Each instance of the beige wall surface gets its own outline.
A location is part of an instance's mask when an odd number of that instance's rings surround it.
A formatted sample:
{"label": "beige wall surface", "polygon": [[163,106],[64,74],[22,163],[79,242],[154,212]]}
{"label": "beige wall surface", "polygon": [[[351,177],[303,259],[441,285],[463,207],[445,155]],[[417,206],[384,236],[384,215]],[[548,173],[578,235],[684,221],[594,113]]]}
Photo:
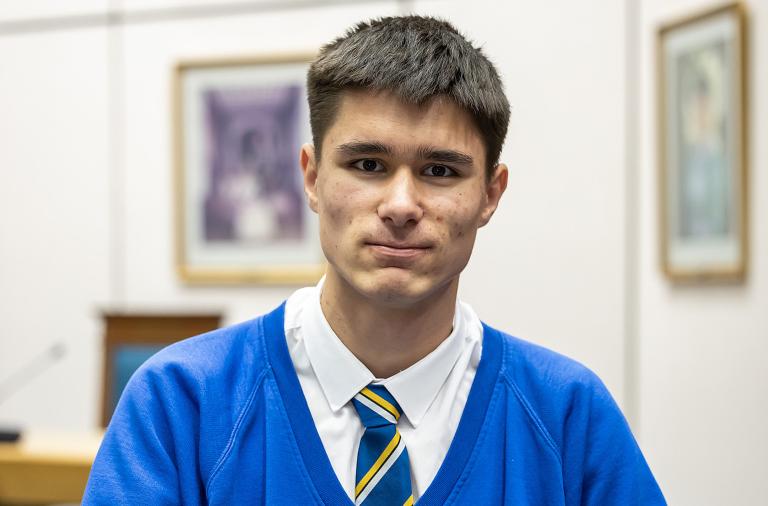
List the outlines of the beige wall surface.
{"label": "beige wall surface", "polygon": [[64,17],[102,16],[108,11],[110,0],[69,0],[65,2],[58,0],[6,0],[0,7],[0,22],[16,23],[34,20],[48,19],[53,20],[59,20]]}
{"label": "beige wall surface", "polygon": [[89,427],[95,420],[97,397],[98,324],[93,315],[94,301],[105,300],[109,292],[108,252],[110,240],[108,146],[106,29],[95,28],[38,35],[0,36],[0,200],[0,376],[1,380],[56,343],[66,343],[67,352],[62,361],[0,405],[0,426],[15,422],[27,424],[53,424],[68,428]]}
{"label": "beige wall surface", "polygon": [[768,48],[768,3],[761,0],[745,2],[749,23],[750,66],[748,112],[750,117],[749,182],[751,258],[747,283],[736,286],[674,286],[662,276],[658,261],[656,97],[656,30],[660,25],[713,6],[706,0],[646,0],[641,3],[640,30],[641,107],[640,124],[640,207],[639,318],[639,425],[642,442],[670,504],[713,506],[726,504],[753,505],[768,504],[768,396],[768,367],[764,366],[768,350],[768,187],[765,169],[768,163],[765,139],[768,134]]}

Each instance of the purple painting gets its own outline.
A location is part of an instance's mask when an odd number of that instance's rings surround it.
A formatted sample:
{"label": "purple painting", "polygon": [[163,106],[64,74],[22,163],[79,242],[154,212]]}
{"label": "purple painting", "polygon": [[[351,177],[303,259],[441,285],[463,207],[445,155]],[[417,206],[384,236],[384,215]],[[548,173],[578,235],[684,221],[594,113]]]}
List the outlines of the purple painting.
{"label": "purple painting", "polygon": [[297,162],[300,142],[303,90],[298,84],[268,86],[206,89],[201,92],[204,105],[206,137],[206,169],[203,200],[203,238],[206,243],[251,244],[301,241],[305,234],[306,221],[301,174]]}

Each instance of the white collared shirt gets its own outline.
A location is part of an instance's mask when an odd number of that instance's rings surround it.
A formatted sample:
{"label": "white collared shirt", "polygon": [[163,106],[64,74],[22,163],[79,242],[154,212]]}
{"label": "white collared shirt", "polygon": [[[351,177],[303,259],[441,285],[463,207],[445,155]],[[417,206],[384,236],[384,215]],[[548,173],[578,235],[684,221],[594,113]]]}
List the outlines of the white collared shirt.
{"label": "white collared shirt", "polygon": [[344,345],[328,324],[320,305],[321,281],[317,286],[298,290],[287,301],[285,312],[285,333],[289,352],[320,438],[338,479],[350,498],[354,498],[356,457],[359,444],[364,428],[351,402],[354,395],[371,382],[383,384],[399,403],[403,412],[397,427],[406,445],[411,467],[412,487],[415,501],[421,496],[437,474],[458,426],[480,360],[482,343],[482,324],[470,306],[457,301],[452,332],[434,351],[410,367],[389,378],[377,379]]}

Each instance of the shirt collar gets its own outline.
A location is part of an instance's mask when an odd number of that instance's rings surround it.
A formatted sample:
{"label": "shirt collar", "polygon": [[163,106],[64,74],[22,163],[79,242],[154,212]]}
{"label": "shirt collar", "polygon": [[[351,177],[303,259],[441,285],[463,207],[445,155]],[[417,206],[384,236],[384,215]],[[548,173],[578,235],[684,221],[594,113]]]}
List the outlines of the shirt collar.
{"label": "shirt collar", "polygon": [[432,352],[410,367],[387,379],[377,379],[368,369],[342,342],[329,325],[321,309],[320,302],[323,280],[321,280],[314,295],[308,298],[306,310],[302,312],[302,323],[305,345],[308,357],[320,385],[332,410],[337,411],[345,405],[364,387],[374,381],[385,386],[398,402],[409,421],[416,427],[435,398],[468,341],[468,330],[460,305],[457,301],[451,334]]}
{"label": "shirt collar", "polygon": [[432,352],[408,368],[381,382],[395,398],[399,403],[408,419],[414,427],[418,425],[447,379],[466,343],[467,332],[464,319],[458,303],[454,312],[453,329],[450,335]]}
{"label": "shirt collar", "polygon": [[320,304],[320,296],[324,278],[317,285],[315,294],[308,299],[306,309],[302,314],[302,323],[305,345],[308,357],[320,385],[332,410],[337,411],[353,398],[356,394],[375,379],[372,373],[367,369],[341,341],[329,325],[322,311]]}

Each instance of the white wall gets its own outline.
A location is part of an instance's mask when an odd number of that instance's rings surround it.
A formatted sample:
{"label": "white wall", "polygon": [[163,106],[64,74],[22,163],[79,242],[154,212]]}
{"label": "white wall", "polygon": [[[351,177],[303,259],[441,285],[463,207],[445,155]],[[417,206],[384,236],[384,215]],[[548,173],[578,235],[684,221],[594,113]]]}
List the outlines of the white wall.
{"label": "white wall", "polygon": [[66,359],[0,406],[0,424],[15,422],[56,425],[68,428],[83,428],[93,424],[97,397],[98,323],[94,317],[94,302],[106,300],[109,289],[108,260],[110,233],[108,190],[108,146],[106,29],[98,28],[37,35],[0,36],[0,181],[0,379],[59,340],[68,343]]}
{"label": "white wall", "polygon": [[65,2],[58,0],[14,0],[4,1],[0,10],[0,22],[16,23],[25,21],[45,19],[56,19],[65,16],[91,16],[104,15],[108,8],[109,0],[69,0]]}
{"label": "white wall", "polygon": [[644,0],[640,18],[641,90],[640,267],[639,328],[640,426],[644,447],[671,505],[768,505],[768,368],[765,363],[768,352],[768,185],[765,169],[768,163],[765,140],[768,136],[768,65],[768,3],[761,0],[746,2],[750,19],[749,104],[751,146],[749,152],[751,262],[748,283],[738,286],[676,287],[661,276],[658,258],[656,140],[656,65],[655,58],[656,28],[661,24],[712,5],[708,0]]}

